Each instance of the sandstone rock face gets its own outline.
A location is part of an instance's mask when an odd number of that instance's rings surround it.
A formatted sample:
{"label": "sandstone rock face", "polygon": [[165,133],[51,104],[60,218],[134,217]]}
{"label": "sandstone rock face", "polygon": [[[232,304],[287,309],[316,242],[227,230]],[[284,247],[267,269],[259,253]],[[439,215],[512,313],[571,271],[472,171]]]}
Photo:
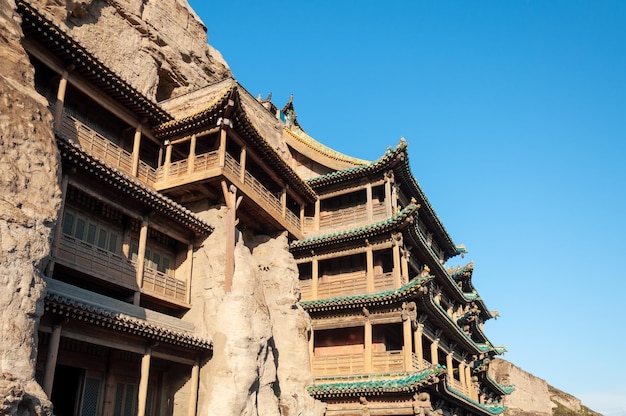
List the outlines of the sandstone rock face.
{"label": "sandstone rock face", "polygon": [[148,97],[160,101],[198,88],[233,75],[219,52],[207,44],[206,28],[185,0],[130,0],[126,1],[98,0],[75,1],[71,0],[39,0],[31,2],[112,70]]}
{"label": "sandstone rock face", "polygon": [[600,415],[583,406],[580,400],[551,386],[544,380],[534,376],[505,360],[496,359],[491,362],[489,371],[491,376],[500,383],[506,385],[512,384],[516,387],[513,393],[504,397],[504,403],[507,407],[506,416],[547,416],[567,414],[572,415]]}
{"label": "sandstone rock face", "polygon": [[308,315],[298,305],[299,292],[297,266],[288,249],[287,237],[283,235],[277,237],[244,235],[240,237],[235,249],[235,269],[232,288],[229,293],[224,293],[224,262],[227,207],[208,207],[204,201],[190,207],[199,215],[215,226],[215,230],[196,251],[194,257],[194,274],[192,282],[192,308],[184,318],[194,321],[202,334],[213,338],[214,348],[212,359],[201,368],[198,414],[291,416],[323,414],[314,409],[321,407],[307,394],[306,388],[312,381],[311,372],[302,363],[308,363],[308,333],[310,326]]}
{"label": "sandstone rock face", "polygon": [[0,328],[0,413],[39,414],[49,412],[49,403],[40,387],[34,381],[37,340],[37,325],[43,310],[43,296],[45,288],[42,276],[43,261],[50,251],[50,235],[58,214],[60,204],[59,165],[52,129],[52,118],[46,107],[46,101],[34,90],[34,71],[20,43],[22,33],[13,1],[0,0],[0,92],[0,221],[0,308],[2,314]]}

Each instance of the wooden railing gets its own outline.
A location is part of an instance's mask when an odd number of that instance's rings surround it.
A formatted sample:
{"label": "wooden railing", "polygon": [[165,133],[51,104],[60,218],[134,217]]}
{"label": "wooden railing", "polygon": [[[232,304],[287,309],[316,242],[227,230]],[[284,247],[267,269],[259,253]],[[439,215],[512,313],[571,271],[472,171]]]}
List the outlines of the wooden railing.
{"label": "wooden railing", "polygon": [[[414,371],[419,371],[420,368],[419,363],[419,359],[415,353],[412,353],[412,366]],[[432,365],[431,363],[424,359],[422,359],[422,369],[427,369],[431,367]]]}
{"label": "wooden railing", "polygon": [[346,354],[344,355],[325,356],[319,357],[313,357],[312,372],[314,376],[337,375],[362,374],[365,372],[364,363],[364,354]]}
{"label": "wooden railing", "polygon": [[320,220],[319,230],[316,230],[314,217],[305,217],[304,228],[304,232],[312,234],[323,234],[331,229],[343,229],[382,220],[387,217],[386,207],[384,203],[379,203],[372,206],[372,219],[368,221],[367,209],[366,205],[361,205],[329,212],[321,213]]}
{"label": "wooden railing", "polygon": [[299,280],[301,295],[301,300],[304,301],[314,300],[313,298],[312,283],[312,279],[301,279]]}
{"label": "wooden railing", "polygon": [[393,351],[377,352],[372,353],[372,371],[375,373],[385,373],[404,372],[404,358],[402,350]]}
{"label": "wooden railing", "polygon": [[[63,233],[56,252],[56,259],[59,263],[118,285],[135,290],[137,289],[136,278],[136,262],[65,234]],[[186,282],[158,271],[146,265],[144,270],[142,290],[157,294],[167,299],[173,299],[187,303],[187,289]]]}
{"label": "wooden railing", "polygon": [[393,272],[388,272],[378,275],[374,275],[374,291],[379,292],[391,290],[396,289],[395,286],[393,276]]}
{"label": "wooden railing", "polygon": [[123,257],[99,248],[94,245],[64,234],[63,233],[60,240],[57,244],[56,260],[60,263],[86,273],[114,283],[127,288],[136,288],[136,269],[133,264]]}
{"label": "wooden railing", "polygon": [[154,269],[147,267],[144,268],[143,283],[142,288],[146,291],[150,291],[165,297],[175,299],[182,302],[187,302],[187,293],[186,282],[180,280]]}
{"label": "wooden railing", "polygon": [[[104,162],[108,165],[117,169],[130,176],[133,176],[132,165],[133,155],[77,119],[65,113],[57,133],[69,140],[76,142],[80,145],[82,149]],[[140,159],[136,178],[152,187],[156,179],[156,170],[141,160]]]}
{"label": "wooden railing", "polygon": [[359,294],[363,294],[367,293],[367,283],[365,271],[360,271],[356,272],[337,275],[323,276],[318,283],[318,299],[329,298],[340,296]]}
{"label": "wooden railing", "polygon": [[453,378],[448,377],[447,380],[448,385],[457,391],[464,394],[467,393],[467,389],[463,386],[461,382]]}

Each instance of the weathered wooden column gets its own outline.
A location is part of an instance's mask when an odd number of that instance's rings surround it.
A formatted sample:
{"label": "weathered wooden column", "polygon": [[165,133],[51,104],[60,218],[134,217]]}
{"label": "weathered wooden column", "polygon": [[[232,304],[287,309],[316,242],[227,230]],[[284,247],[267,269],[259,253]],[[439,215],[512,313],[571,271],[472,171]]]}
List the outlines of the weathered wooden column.
{"label": "weathered wooden column", "polygon": [[303,234],[305,231],[305,206],[302,202],[300,205],[299,219],[300,217],[300,230]]}
{"label": "weathered wooden column", "polygon": [[375,280],[374,270],[373,247],[367,241],[366,256],[366,277],[367,293],[374,293],[375,289],[374,278]]}
{"label": "weathered wooden column", "polygon": [[137,123],[135,130],[133,143],[132,162],[131,173],[133,177],[137,177],[138,175],[140,156],[140,146],[142,131],[142,127],[141,123]]}
{"label": "weathered wooden column", "polygon": [[404,369],[406,372],[410,372],[413,370],[412,359],[412,351],[411,320],[406,311],[403,311],[402,315],[403,323],[403,342],[404,364]]}
{"label": "weathered wooden column", "polygon": [[166,149],[165,159],[164,166],[164,178],[162,179],[167,180],[169,177],[169,172],[171,161],[172,147],[173,147],[172,143],[168,140],[165,141]]}
{"label": "weathered wooden column", "polygon": [[400,251],[400,247],[402,239],[401,234],[396,234],[392,236],[393,240],[392,252],[393,256],[393,270],[394,288],[397,289],[401,287],[401,268]]}
{"label": "weathered wooden column", "polygon": [[431,358],[432,366],[434,367],[439,364],[438,359],[438,347],[440,340],[441,339],[437,338],[432,342],[430,349],[431,353]]}
{"label": "weathered wooden column", "polygon": [[373,219],[373,204],[372,189],[372,185],[369,181],[366,185],[366,205],[367,219],[370,223]]}
{"label": "weathered wooden column", "polygon": [[137,416],[145,416],[148,387],[150,366],[152,347],[148,346],[142,358],[141,363],[141,370],[138,393],[138,407]]}
{"label": "weathered wooden column", "polygon": [[196,148],[197,138],[196,134],[191,135],[190,144],[190,149],[188,157],[188,161],[187,172],[189,174],[193,173],[194,169],[196,154]]}
{"label": "weathered wooden column", "polygon": [[454,379],[453,356],[454,352],[451,350],[446,356],[446,363],[448,379],[451,383]]}
{"label": "weathered wooden column", "polygon": [[133,304],[139,305],[140,301],[141,287],[142,289],[143,284],[145,256],[147,241],[148,227],[148,223],[145,219],[142,223],[140,231],[138,249],[136,265],[136,278],[137,290],[134,295]]}
{"label": "weathered wooden column", "polygon": [[319,273],[319,268],[318,259],[314,256],[312,259],[312,285],[311,289],[312,293],[312,300],[316,300],[318,299],[318,295]]}
{"label": "weathered wooden column", "polygon": [[408,268],[409,261],[408,259],[410,255],[410,251],[404,248],[401,251],[401,280],[402,286],[406,285],[408,283],[410,279],[409,272],[409,266]]}
{"label": "weathered wooden column", "polygon": [[240,153],[240,181],[245,184],[246,163],[247,155],[247,151],[245,146],[243,146]]}
{"label": "weathered wooden column", "polygon": [[61,184],[61,204],[59,212],[59,218],[55,226],[51,252],[53,256],[47,266],[47,276],[52,277],[57,256],[62,237],[62,232],[65,209],[65,203],[67,194],[67,190],[69,181],[69,175],[65,172],[62,177]]}
{"label": "weathered wooden column", "polygon": [[60,323],[53,326],[49,340],[44,373],[43,389],[49,399],[51,397],[57,360],[62,328]]}
{"label": "weathered wooden column", "polygon": [[460,393],[464,393],[467,389],[466,377],[465,368],[466,366],[464,358],[459,364],[459,370],[458,368],[459,374],[459,380],[462,387],[464,391]]}
{"label": "weathered wooden column", "polygon": [[187,268],[186,293],[186,299],[188,304],[191,304],[191,284],[193,272],[193,259],[194,245],[192,240],[188,245],[187,254],[187,260],[186,258],[188,264]]}
{"label": "weathered wooden column", "polygon": [[393,214],[392,203],[391,199],[392,199],[391,185],[390,172],[386,172],[384,175],[384,180],[385,200],[386,216],[388,217],[392,215]]}
{"label": "weathered wooden column", "polygon": [[471,367],[470,363],[468,363],[465,368],[465,373],[466,389],[466,393],[468,397],[473,398],[474,395],[473,390],[474,390],[472,385],[471,374]]}
{"label": "weathered wooden column", "polygon": [[190,380],[190,386],[189,403],[188,416],[196,416],[197,412],[198,391],[199,385],[199,376],[200,360],[200,356],[196,357],[196,358],[192,368]]}
{"label": "weathered wooden column", "polygon": [[286,186],[281,190],[280,198],[281,206],[281,214],[284,219],[286,217],[287,203],[287,199],[288,185],[284,185]]}
{"label": "weathered wooden column", "polygon": [[365,373],[370,373],[373,371],[372,358],[373,351],[372,344],[372,330],[373,330],[371,322],[369,318],[369,311],[365,310],[364,335],[364,369]]}
{"label": "weathered wooden column", "polygon": [[314,226],[314,231],[319,231],[320,229],[320,219],[321,205],[321,201],[318,197],[315,202]]}
{"label": "weathered wooden column", "polygon": [[423,338],[424,324],[420,322],[415,322],[416,327],[414,333],[414,344],[415,352],[417,356],[418,364],[418,370],[420,371],[424,370],[424,366],[423,361],[424,361],[423,354]]}
{"label": "weathered wooden column", "polygon": [[[57,132],[61,128],[64,106],[68,77],[69,73],[67,69],[62,72],[58,87],[57,94],[57,100],[55,104],[54,113],[54,127]],[[70,71],[72,68],[70,66]]]}
{"label": "weathered wooden column", "polygon": [[221,183],[225,201],[227,207],[226,222],[226,232],[227,234],[225,244],[225,292],[227,293],[231,291],[235,266],[234,261],[235,235],[236,237],[235,228],[237,224],[236,211],[242,200],[242,196],[237,197],[237,188],[231,184],[229,188],[224,180]]}
{"label": "weathered wooden column", "polygon": [[314,355],[314,340],[315,332],[313,328],[311,327],[310,335],[309,340],[309,346],[310,366],[311,372],[314,376],[313,372],[315,356]]}
{"label": "weathered wooden column", "polygon": [[219,165],[222,169],[225,166],[226,148],[227,132],[224,126],[228,120],[223,119],[219,119],[217,124],[222,126],[220,132],[220,143],[218,153],[219,151]]}

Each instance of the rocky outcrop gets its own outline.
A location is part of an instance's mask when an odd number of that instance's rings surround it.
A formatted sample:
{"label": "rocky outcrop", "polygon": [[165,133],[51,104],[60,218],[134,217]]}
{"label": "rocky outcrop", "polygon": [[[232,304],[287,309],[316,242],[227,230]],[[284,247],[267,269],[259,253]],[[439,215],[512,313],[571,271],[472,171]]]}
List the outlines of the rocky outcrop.
{"label": "rocky outcrop", "polygon": [[46,107],[46,101],[34,90],[34,71],[20,42],[22,36],[19,19],[12,1],[0,0],[0,92],[0,211],[0,308],[2,314],[0,328],[0,413],[40,414],[49,412],[49,403],[40,387],[34,381],[37,340],[37,325],[43,310],[43,296],[45,288],[42,276],[44,261],[50,250],[50,235],[58,214],[60,203],[59,178],[59,164],[52,129],[52,118]]}
{"label": "rocky outcrop", "polygon": [[192,308],[184,319],[201,322],[199,330],[203,335],[211,337],[214,345],[213,356],[201,369],[198,414],[243,415],[317,415],[319,406],[306,391],[307,386],[313,381],[308,367],[303,368],[302,363],[308,362],[308,333],[310,326],[308,315],[297,304],[299,293],[297,266],[288,249],[287,237],[283,235],[277,237],[241,235],[235,249],[235,269],[231,291],[227,294],[224,289],[224,262],[227,208],[222,206],[211,207],[205,201],[194,204],[191,208],[215,227],[214,232],[203,242],[194,255],[194,274],[192,282]]}
{"label": "rocky outcrop", "polygon": [[573,416],[577,415],[586,416],[601,415],[583,406],[580,400],[549,385],[545,380],[538,378],[505,360],[495,358],[490,365],[490,375],[498,382],[504,385],[515,385],[515,390],[509,395],[504,397],[504,403],[507,407],[506,416]]}
{"label": "rocky outcrop", "polygon": [[132,0],[126,1],[104,0],[38,0],[31,3],[40,11],[46,13],[54,22],[93,54],[112,70],[148,97],[159,101],[191,91],[233,75],[219,52],[207,44],[206,27],[185,0]]}

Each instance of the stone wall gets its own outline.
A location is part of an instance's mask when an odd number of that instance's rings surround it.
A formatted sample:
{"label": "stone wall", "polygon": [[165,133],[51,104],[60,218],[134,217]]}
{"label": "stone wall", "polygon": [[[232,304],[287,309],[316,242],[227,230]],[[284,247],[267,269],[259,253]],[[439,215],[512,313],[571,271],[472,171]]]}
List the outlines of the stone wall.
{"label": "stone wall", "polygon": [[43,310],[43,296],[45,288],[42,273],[50,247],[50,235],[57,217],[60,204],[59,175],[59,163],[52,130],[52,118],[46,107],[46,101],[34,90],[34,71],[20,43],[22,36],[19,17],[15,12],[15,4],[10,0],[0,0],[0,115],[0,288],[0,309],[2,313],[0,324],[0,414],[24,412],[19,414],[47,413],[49,404],[41,389],[34,380],[37,342],[37,326]]}

